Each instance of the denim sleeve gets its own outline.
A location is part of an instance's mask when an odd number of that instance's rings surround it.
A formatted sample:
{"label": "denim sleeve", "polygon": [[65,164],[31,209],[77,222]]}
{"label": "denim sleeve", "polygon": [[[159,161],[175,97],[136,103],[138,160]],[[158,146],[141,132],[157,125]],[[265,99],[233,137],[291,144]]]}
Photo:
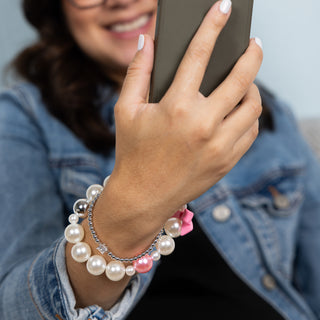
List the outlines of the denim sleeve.
{"label": "denim sleeve", "polygon": [[65,264],[65,243],[63,239],[64,223],[64,205],[48,161],[48,149],[42,137],[41,128],[28,109],[27,101],[17,94],[8,91],[0,94],[0,206],[0,320],[19,319],[29,320],[46,319],[50,320],[117,319],[123,319],[126,313],[132,306],[137,294],[141,292],[145,282],[141,281],[141,277],[134,277],[120,301],[108,312],[95,305],[82,309],[75,309],[75,298],[68,277]]}
{"label": "denim sleeve", "polygon": [[291,138],[296,139],[296,144],[303,159],[305,159],[306,167],[304,186],[305,199],[301,211],[301,215],[297,232],[296,243],[296,257],[294,263],[294,283],[300,293],[308,303],[313,310],[318,319],[320,319],[320,229],[320,165],[316,156],[309,145],[305,140],[299,130],[298,125],[290,109],[282,102],[283,108],[291,120],[297,134]]}

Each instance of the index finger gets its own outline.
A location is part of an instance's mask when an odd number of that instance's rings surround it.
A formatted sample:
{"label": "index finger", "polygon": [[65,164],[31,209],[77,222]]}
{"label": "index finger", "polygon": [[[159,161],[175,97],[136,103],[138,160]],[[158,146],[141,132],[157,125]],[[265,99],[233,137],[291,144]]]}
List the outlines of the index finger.
{"label": "index finger", "polygon": [[198,93],[200,87],[213,50],[218,37],[229,17],[231,12],[231,0],[223,0],[215,3],[208,12],[192,40],[189,45],[187,50],[177,70],[172,86],[179,90],[180,89],[186,90],[187,92],[191,90]]}

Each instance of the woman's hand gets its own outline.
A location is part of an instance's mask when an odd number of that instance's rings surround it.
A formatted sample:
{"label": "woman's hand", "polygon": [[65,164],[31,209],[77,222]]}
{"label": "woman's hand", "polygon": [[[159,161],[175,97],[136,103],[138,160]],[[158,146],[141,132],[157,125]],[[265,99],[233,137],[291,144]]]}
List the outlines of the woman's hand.
{"label": "woman's hand", "polygon": [[[237,63],[225,81],[207,97],[198,92],[210,57],[218,36],[231,14],[223,14],[219,9],[220,1],[211,8],[189,46],[176,74],[173,82],[166,94],[158,104],[147,103],[153,60],[153,40],[146,35],[143,49],[138,51],[130,66],[115,110],[116,128],[116,164],[107,188],[121,204],[116,205],[118,214],[115,220],[123,218],[126,223],[139,229],[138,225],[143,221],[148,221],[150,234],[154,236],[161,225],[183,204],[195,199],[211,187],[227,174],[251,146],[258,134],[258,119],[262,111],[260,93],[253,83],[262,61],[262,49],[251,39],[249,47]],[[121,208],[131,208],[126,212],[121,212]]]}

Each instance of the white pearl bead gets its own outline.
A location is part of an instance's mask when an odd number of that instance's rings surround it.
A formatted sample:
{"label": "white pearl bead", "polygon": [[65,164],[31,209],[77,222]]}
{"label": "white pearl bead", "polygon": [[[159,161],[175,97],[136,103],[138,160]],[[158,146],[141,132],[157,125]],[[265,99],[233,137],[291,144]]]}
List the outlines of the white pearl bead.
{"label": "white pearl bead", "polygon": [[73,210],[76,215],[81,218],[85,218],[86,216],[86,212],[88,204],[86,199],[79,199],[74,203]]}
{"label": "white pearl bead", "polygon": [[118,281],[122,279],[125,275],[125,267],[123,263],[118,261],[112,261],[107,265],[106,270],[106,275],[110,280],[114,281]]}
{"label": "white pearl bead", "polygon": [[71,254],[74,260],[81,263],[87,261],[89,258],[91,254],[91,249],[87,243],[83,242],[79,242],[73,246],[71,250]]}
{"label": "white pearl bead", "polygon": [[154,251],[150,254],[150,255],[153,261],[157,261],[160,260],[161,256],[160,252],[156,250]]}
{"label": "white pearl bead", "polygon": [[92,185],[88,188],[86,192],[86,196],[88,200],[88,201],[92,201],[95,197],[103,191],[103,187],[102,186],[98,184],[93,184],[95,185]]}
{"label": "white pearl bead", "polygon": [[67,226],[64,233],[66,240],[71,243],[77,243],[81,241],[83,239],[84,235],[84,231],[82,226],[78,224],[71,224]]}
{"label": "white pearl bead", "polygon": [[161,236],[156,245],[157,250],[159,251],[161,255],[167,255],[171,254],[174,250],[175,246],[175,242],[174,241],[170,236],[166,235],[162,236],[162,238]]}
{"label": "white pearl bead", "polygon": [[127,266],[126,269],[126,274],[129,276],[133,276],[135,274],[135,270],[133,266],[131,265],[129,266]]}
{"label": "white pearl bead", "polygon": [[104,179],[103,186],[105,187],[110,177],[110,175],[108,176]]}
{"label": "white pearl bead", "polygon": [[174,238],[179,237],[181,234],[181,230],[182,222],[180,219],[176,218],[170,218],[166,223],[164,227],[166,234]]}
{"label": "white pearl bead", "polygon": [[100,275],[105,272],[106,266],[106,262],[104,258],[98,255],[92,255],[87,262],[86,266],[89,273],[93,275]]}
{"label": "white pearl bead", "polygon": [[68,219],[69,223],[73,224],[77,224],[79,220],[79,217],[75,214],[71,214]]}

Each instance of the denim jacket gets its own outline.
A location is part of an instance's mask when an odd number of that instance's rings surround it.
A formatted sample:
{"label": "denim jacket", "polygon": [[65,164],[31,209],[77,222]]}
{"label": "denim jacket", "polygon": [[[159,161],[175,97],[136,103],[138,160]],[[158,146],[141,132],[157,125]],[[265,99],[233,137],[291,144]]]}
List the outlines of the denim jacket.
{"label": "denim jacket", "polygon": [[[112,172],[114,164],[114,150],[107,156],[93,153],[63,124],[51,115],[44,106],[38,90],[29,83],[21,83],[0,93],[0,201],[1,207],[0,246],[0,319],[93,320],[124,319],[138,300],[144,293],[156,268],[145,274],[140,274],[133,277],[120,300],[111,310],[104,310],[96,304],[82,309],[75,309],[75,298],[69,281],[65,263],[65,242],[63,233],[74,202],[84,197],[88,185],[99,183]],[[190,204],[200,225],[231,268],[247,285],[272,306],[286,319],[297,320],[320,320],[320,166],[300,134],[290,109],[277,98],[266,96],[274,119],[275,131],[262,131],[250,149],[230,172],[208,191]],[[117,96],[113,95],[103,109],[103,117],[110,122]]]}

